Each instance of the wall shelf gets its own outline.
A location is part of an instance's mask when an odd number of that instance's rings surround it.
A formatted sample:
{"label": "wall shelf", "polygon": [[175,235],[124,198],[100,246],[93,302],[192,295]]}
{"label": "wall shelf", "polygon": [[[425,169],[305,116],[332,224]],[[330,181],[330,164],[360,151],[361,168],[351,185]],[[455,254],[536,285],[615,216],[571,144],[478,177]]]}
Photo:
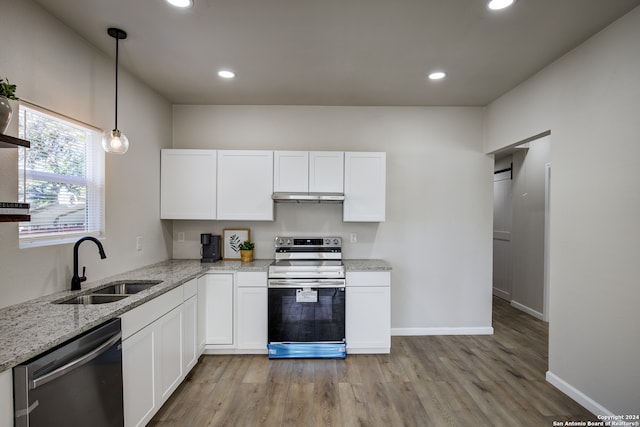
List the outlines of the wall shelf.
{"label": "wall shelf", "polygon": [[0,214],[0,222],[17,222],[30,221],[30,215],[18,215]]}
{"label": "wall shelf", "polygon": [[[3,134],[0,134],[0,148],[16,148],[21,147],[30,148],[30,142],[26,140]],[[26,214],[0,214],[0,222],[13,222],[30,221],[30,215]]]}
{"label": "wall shelf", "polygon": [[23,147],[30,148],[30,142],[26,140],[3,134],[0,134],[0,148],[12,148]]}

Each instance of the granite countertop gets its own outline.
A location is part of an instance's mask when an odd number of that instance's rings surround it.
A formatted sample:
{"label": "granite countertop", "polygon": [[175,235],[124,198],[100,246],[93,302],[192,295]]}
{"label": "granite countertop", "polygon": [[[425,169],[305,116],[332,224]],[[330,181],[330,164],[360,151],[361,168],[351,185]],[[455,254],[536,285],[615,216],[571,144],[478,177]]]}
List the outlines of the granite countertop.
{"label": "granite countertop", "polygon": [[[209,267],[201,265],[200,260],[171,260],[116,275],[83,285],[81,291],[63,291],[4,308],[0,310],[0,371],[11,368],[88,330],[174,288],[206,271]],[[51,304],[72,296],[89,293],[93,289],[114,281],[122,280],[163,280],[160,284],[116,302],[86,306],[79,304]]]}
{"label": "granite countertop", "polygon": [[273,259],[255,259],[251,262],[231,261],[223,260],[212,263],[201,263],[204,272],[209,271],[216,271],[220,272],[225,271],[231,272],[244,271],[267,272],[269,266],[273,261]]}
{"label": "granite countertop", "polygon": [[[244,263],[240,261],[220,261],[213,263],[202,263],[198,260],[170,260],[137,269],[83,285],[81,291],[63,291],[31,300],[23,303],[0,309],[0,372],[9,369],[74,337],[108,320],[116,317],[180,285],[209,271],[213,272],[266,271],[273,260],[267,259]],[[75,304],[52,304],[52,302],[87,293],[110,282],[125,280],[161,280],[162,283],[118,301],[106,304],[87,305]],[[344,260],[346,271],[380,271],[391,270],[390,265],[383,260]]]}
{"label": "granite countertop", "polygon": [[344,259],[343,262],[345,266],[346,271],[388,271],[392,270],[391,265],[387,262],[383,260],[377,259]]}

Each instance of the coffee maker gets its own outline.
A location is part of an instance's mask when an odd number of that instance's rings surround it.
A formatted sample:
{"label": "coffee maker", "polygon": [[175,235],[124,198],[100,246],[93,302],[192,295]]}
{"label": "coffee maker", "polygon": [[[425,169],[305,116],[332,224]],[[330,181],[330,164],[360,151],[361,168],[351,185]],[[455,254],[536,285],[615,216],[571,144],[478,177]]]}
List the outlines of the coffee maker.
{"label": "coffee maker", "polygon": [[202,248],[201,253],[202,257],[201,262],[213,262],[217,261],[221,259],[221,235],[205,234],[201,234],[201,240]]}

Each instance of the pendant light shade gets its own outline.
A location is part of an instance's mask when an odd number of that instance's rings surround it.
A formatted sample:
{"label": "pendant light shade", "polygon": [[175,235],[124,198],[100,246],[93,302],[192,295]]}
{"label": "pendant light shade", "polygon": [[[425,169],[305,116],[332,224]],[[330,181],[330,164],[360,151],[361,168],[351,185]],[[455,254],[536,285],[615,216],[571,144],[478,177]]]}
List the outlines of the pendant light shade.
{"label": "pendant light shade", "polygon": [[102,144],[104,150],[109,153],[120,154],[125,154],[129,147],[129,142],[127,137],[121,131],[117,129],[112,130],[104,133],[103,137]]}
{"label": "pendant light shade", "polygon": [[115,38],[116,42],[115,80],[115,125],[113,130],[105,132],[103,136],[102,143],[103,149],[108,153],[121,154],[125,154],[129,147],[129,143],[128,139],[118,128],[117,122],[118,116],[118,84],[119,40],[126,39],[127,33],[121,29],[113,28],[109,28],[107,32],[109,36]]}

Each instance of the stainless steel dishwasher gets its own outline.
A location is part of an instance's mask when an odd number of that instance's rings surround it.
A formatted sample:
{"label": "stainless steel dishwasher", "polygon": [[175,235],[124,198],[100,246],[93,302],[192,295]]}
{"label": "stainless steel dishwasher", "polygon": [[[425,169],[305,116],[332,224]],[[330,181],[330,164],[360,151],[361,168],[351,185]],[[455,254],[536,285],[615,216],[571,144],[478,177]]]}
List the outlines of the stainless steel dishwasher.
{"label": "stainless steel dishwasher", "polygon": [[120,319],[113,319],[13,369],[14,387],[14,427],[66,426],[124,426],[123,403],[121,331]]}

